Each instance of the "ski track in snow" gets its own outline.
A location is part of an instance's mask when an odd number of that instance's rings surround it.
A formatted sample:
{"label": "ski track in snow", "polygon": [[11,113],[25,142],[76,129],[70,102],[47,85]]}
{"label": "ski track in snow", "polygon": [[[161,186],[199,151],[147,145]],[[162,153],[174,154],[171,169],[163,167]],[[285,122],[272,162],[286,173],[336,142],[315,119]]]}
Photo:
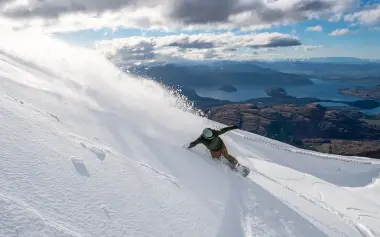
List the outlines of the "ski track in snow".
{"label": "ski track in snow", "polygon": [[212,158],[202,145],[190,150],[183,145],[196,138],[205,125],[217,128],[224,126],[189,113],[185,104],[155,83],[135,79],[122,73],[101,56],[88,49],[73,48],[45,37],[16,36],[10,40],[0,38],[0,155],[0,237],[49,236],[59,237],[158,236],[275,237],[279,236],[292,237],[316,236],[321,237],[380,237],[380,205],[376,201],[380,193],[378,183],[380,168],[380,161],[359,157],[346,157],[307,151],[243,131],[233,131],[223,135],[230,153],[252,170],[246,179]]}
{"label": "ski track in snow", "polygon": [[332,155],[326,155],[314,152],[304,150],[296,148],[291,148],[275,144],[270,142],[266,142],[266,141],[250,137],[241,135],[239,133],[239,135],[244,137],[245,139],[264,144],[269,145],[278,149],[283,150],[288,152],[302,154],[312,156],[323,159],[326,159],[337,160],[352,163],[366,164],[370,165],[371,164],[377,163],[377,161],[366,160],[362,159],[346,158],[341,157]]}
{"label": "ski track in snow", "polygon": [[325,184],[321,182],[313,182],[312,184],[314,189],[315,189],[319,192],[320,200],[321,201],[323,202],[324,200],[325,199],[323,194],[322,191],[318,190],[317,185],[318,184]]}
{"label": "ski track in snow", "polygon": [[262,173],[257,171],[254,171],[258,174],[276,183],[293,192],[299,196],[313,204],[317,205],[323,209],[324,209],[332,213],[343,220],[345,222],[351,226],[356,228],[361,232],[364,237],[373,237],[373,235],[369,229],[364,225],[353,220],[349,217],[343,213],[331,206],[321,200],[322,201],[316,200],[308,195],[300,192],[295,189],[297,188],[292,187],[277,180],[269,177]]}
{"label": "ski track in snow", "polygon": [[172,183],[179,188],[180,188],[180,187],[178,183],[174,177],[165,173],[154,168],[153,167],[146,164],[140,163],[141,166],[147,168],[151,170],[160,176],[166,179]]}
{"label": "ski track in snow", "polygon": [[[30,207],[22,201],[14,197],[3,195],[5,194],[0,193],[0,236],[10,237],[45,236],[79,237],[81,237],[81,235],[72,231],[69,229],[55,222],[44,217],[36,210]],[[12,228],[5,228],[9,226],[12,226]]]}

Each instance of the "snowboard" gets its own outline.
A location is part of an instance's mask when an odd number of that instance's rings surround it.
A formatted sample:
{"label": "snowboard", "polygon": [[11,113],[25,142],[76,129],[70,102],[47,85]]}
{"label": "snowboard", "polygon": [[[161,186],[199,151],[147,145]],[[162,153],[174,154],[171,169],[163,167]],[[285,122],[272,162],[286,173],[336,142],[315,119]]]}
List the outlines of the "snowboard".
{"label": "snowboard", "polygon": [[250,171],[250,169],[244,165],[238,164],[234,167],[231,167],[231,163],[226,159],[227,158],[221,157],[220,162],[221,160],[221,164],[227,167],[233,171],[238,173],[244,177],[247,177],[249,175]]}
{"label": "snowboard", "polygon": [[[249,175],[250,171],[250,169],[244,165],[238,164],[236,167],[232,168],[233,171],[238,173],[244,177],[247,177]],[[228,160],[223,157],[222,158],[224,159],[224,163],[221,159],[221,163],[227,166],[230,166],[230,164]],[[190,151],[198,154],[198,155],[200,154],[196,152],[186,147],[188,146],[184,145],[182,147]]]}
{"label": "snowboard", "polygon": [[240,173],[243,177],[247,177],[249,175],[250,171],[251,170],[247,167],[243,165],[238,164],[234,169],[236,172]]}

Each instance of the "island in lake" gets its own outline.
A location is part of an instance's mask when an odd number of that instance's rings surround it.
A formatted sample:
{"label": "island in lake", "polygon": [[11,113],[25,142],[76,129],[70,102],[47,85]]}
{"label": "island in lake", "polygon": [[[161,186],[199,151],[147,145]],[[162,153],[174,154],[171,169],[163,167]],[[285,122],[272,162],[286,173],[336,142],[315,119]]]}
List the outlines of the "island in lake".
{"label": "island in lake", "polygon": [[230,93],[233,93],[238,91],[237,88],[231,85],[224,85],[220,87],[219,90]]}
{"label": "island in lake", "polygon": [[339,91],[342,94],[353,96],[361,98],[372,99],[380,99],[380,85],[377,85],[377,86],[369,88],[365,88],[359,87],[343,89]]}
{"label": "island in lake", "polygon": [[374,109],[380,106],[380,102],[373,100],[369,99],[353,101],[346,101],[330,100],[320,99],[313,97],[295,97],[287,94],[286,90],[282,88],[267,88],[265,91],[269,97],[257,98],[246,100],[245,102],[249,103],[260,104],[263,106],[269,106],[283,104],[293,104],[299,106],[303,106],[308,104],[326,102],[330,103],[345,104],[348,106],[355,107],[361,109]]}

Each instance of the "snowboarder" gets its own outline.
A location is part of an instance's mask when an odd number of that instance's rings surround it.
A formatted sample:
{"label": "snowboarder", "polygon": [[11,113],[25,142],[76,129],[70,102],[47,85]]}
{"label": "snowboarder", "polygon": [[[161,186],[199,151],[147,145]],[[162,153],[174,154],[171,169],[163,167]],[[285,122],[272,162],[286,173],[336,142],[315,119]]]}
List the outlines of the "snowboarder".
{"label": "snowboarder", "polygon": [[219,136],[231,130],[233,130],[239,128],[235,125],[231,125],[233,126],[226,127],[219,130],[215,130],[210,128],[205,128],[203,131],[202,135],[194,141],[189,144],[188,149],[192,148],[201,143],[206,146],[209,150],[213,159],[220,159],[221,155],[227,159],[230,163],[231,167],[231,169],[235,170],[238,164],[238,162],[234,157],[229,154],[227,149],[223,141]]}

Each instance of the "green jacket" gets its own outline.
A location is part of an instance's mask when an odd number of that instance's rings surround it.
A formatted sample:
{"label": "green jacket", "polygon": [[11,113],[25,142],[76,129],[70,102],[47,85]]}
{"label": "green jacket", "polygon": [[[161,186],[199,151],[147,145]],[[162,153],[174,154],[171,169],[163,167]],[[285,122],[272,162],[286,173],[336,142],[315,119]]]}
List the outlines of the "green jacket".
{"label": "green jacket", "polygon": [[217,130],[211,129],[211,130],[213,133],[213,138],[211,139],[207,139],[201,135],[200,137],[199,137],[194,141],[190,143],[189,148],[195,147],[197,145],[201,143],[207,147],[210,151],[219,151],[224,146],[224,142],[223,141],[219,136],[231,130],[239,128],[235,125],[231,125],[233,126],[226,127],[219,130]]}

